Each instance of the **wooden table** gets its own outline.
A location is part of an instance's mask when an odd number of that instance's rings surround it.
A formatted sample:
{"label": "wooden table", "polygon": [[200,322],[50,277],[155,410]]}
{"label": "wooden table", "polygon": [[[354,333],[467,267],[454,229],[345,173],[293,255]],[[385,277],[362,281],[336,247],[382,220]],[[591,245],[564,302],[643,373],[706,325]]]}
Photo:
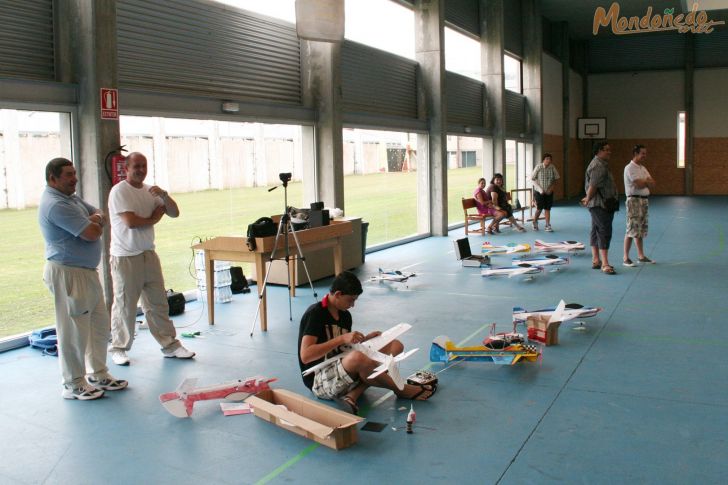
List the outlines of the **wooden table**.
{"label": "wooden table", "polygon": [[[274,249],[275,237],[256,238],[256,250],[250,251],[247,246],[247,238],[240,236],[222,236],[213,238],[192,246],[193,250],[204,250],[206,285],[208,308],[208,320],[210,325],[214,325],[214,277],[213,262],[217,260],[251,262],[255,264],[256,279],[261,308],[261,331],[267,331],[267,313],[265,289],[263,283],[265,278],[266,266]],[[339,274],[343,270],[342,255],[342,237],[352,233],[352,223],[347,221],[331,221],[330,225],[295,232],[304,257],[306,252],[331,247],[333,248],[335,274]],[[285,237],[281,234],[276,251],[276,258],[285,256]],[[291,256],[297,256],[297,249],[293,235],[289,234],[289,251]],[[292,262],[289,267],[292,272],[296,266]]]}

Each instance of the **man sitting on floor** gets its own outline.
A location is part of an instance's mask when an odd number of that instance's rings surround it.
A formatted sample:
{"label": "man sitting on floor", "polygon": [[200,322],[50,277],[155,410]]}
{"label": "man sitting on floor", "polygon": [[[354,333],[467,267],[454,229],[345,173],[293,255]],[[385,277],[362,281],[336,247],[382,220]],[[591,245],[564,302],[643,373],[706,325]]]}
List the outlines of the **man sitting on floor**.
{"label": "man sitting on floor", "polygon": [[[342,352],[342,346],[360,343],[380,335],[379,330],[365,335],[357,331],[352,331],[352,318],[348,309],[352,308],[359,295],[363,292],[361,284],[357,277],[352,273],[344,271],[335,278],[328,294],[318,303],[311,305],[303,315],[300,326],[298,343],[299,363],[302,372]],[[386,372],[373,379],[367,379],[380,364],[360,351],[352,351],[343,357],[318,370],[314,374],[303,377],[304,384],[319,398],[331,400],[340,399],[346,403],[355,415],[358,411],[357,400],[369,386],[391,389],[398,397],[425,401],[437,391],[435,385],[416,385],[406,384],[402,390],[398,389]],[[396,355],[400,354],[404,348],[401,342],[394,340],[378,351],[385,354]]]}

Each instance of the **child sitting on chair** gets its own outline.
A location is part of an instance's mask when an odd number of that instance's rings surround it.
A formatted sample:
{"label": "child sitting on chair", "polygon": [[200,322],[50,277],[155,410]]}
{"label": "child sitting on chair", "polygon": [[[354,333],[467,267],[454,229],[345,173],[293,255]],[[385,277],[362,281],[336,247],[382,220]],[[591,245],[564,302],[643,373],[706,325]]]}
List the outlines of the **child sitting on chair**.
{"label": "child sitting on chair", "polygon": [[[299,364],[302,372],[342,352],[342,346],[357,344],[381,335],[379,331],[372,332],[367,335],[352,330],[352,318],[349,309],[353,307],[358,297],[363,291],[360,281],[353,273],[344,271],[334,279],[329,292],[321,301],[310,306],[301,318],[298,343]],[[357,400],[369,386],[382,387],[392,390],[400,398],[426,400],[436,392],[436,385],[417,385],[405,384],[405,388],[400,391],[386,372],[371,380],[367,378],[381,364],[361,352],[353,350],[343,357],[328,364],[311,375],[303,376],[304,383],[318,398],[331,400],[338,399],[347,404],[354,415],[358,413]],[[403,351],[403,345],[398,340],[394,340],[378,351],[385,354],[398,355]]]}

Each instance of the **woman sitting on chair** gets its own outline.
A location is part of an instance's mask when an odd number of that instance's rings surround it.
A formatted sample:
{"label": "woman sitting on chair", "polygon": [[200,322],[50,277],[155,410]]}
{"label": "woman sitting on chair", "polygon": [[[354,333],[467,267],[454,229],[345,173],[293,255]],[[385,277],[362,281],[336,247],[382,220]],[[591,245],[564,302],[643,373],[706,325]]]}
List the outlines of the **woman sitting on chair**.
{"label": "woman sitting on chair", "polygon": [[496,173],[493,177],[490,184],[485,192],[489,197],[492,202],[494,209],[502,212],[503,216],[493,223],[495,224],[494,230],[496,233],[500,233],[498,224],[502,218],[507,218],[513,226],[520,232],[525,232],[525,230],[522,226],[518,224],[513,215],[512,207],[508,201],[510,197],[508,193],[503,188],[504,182],[502,174]]}
{"label": "woman sitting on chair", "polygon": [[494,226],[496,231],[497,232],[501,232],[497,230],[497,225],[506,214],[504,211],[496,209],[489,195],[484,190],[486,183],[485,178],[480,178],[478,181],[478,186],[474,193],[474,198],[476,202],[476,205],[479,215],[489,215],[493,217],[493,219],[485,231],[489,234],[494,234]]}

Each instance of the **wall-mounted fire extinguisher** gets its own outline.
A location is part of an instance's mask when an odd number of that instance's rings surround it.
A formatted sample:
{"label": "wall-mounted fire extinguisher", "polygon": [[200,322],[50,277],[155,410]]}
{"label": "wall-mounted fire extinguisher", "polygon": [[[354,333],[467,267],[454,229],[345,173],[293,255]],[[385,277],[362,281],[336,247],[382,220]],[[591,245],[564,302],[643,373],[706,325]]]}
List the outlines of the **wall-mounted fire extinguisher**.
{"label": "wall-mounted fire extinguisher", "polygon": [[124,146],[120,146],[107,154],[105,158],[105,165],[107,174],[113,186],[121,181],[126,179],[126,158],[122,152],[126,151]]}

